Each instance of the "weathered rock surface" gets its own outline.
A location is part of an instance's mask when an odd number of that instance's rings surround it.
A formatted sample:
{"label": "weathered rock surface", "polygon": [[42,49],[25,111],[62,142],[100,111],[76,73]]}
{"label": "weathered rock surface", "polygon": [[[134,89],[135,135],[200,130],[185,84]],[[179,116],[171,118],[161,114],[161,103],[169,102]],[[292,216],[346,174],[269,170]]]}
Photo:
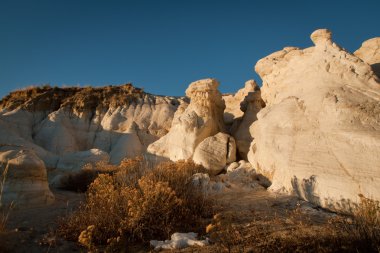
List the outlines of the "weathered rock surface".
{"label": "weathered rock surface", "polygon": [[[127,85],[98,88],[54,88],[48,87],[27,89],[14,92],[0,101],[0,146],[7,150],[21,150],[34,155],[29,155],[18,161],[28,166],[30,157],[32,163],[36,163],[36,159],[41,159],[43,164],[35,167],[48,168],[49,172],[49,179],[53,179],[57,174],[80,169],[86,163],[94,163],[98,161],[109,161],[115,164],[119,163],[122,159],[142,154],[146,149],[148,145],[167,133],[174,115],[178,107],[187,105],[187,99],[171,97],[155,96],[146,93],[128,84]],[[7,191],[14,197],[18,190],[22,196],[25,189],[36,188],[38,184],[33,184],[29,187],[27,178],[23,184],[18,184],[16,188],[8,187]],[[40,183],[41,191],[47,190]],[[0,161],[6,163],[4,156]],[[36,195],[37,199],[41,198]]]}
{"label": "weathered rock surface", "polygon": [[196,164],[200,164],[208,170],[209,174],[217,174],[221,172],[227,164],[234,162],[236,159],[236,145],[235,141],[233,137],[227,134],[223,133],[219,133],[213,136],[205,138],[196,148],[193,156],[193,160]]}
{"label": "weathered rock surface", "polygon": [[80,151],[72,153],[67,153],[61,156],[60,157],[57,164],[56,169],[61,171],[62,172],[67,172],[78,171],[84,166],[87,164],[94,164],[102,161],[108,163],[110,159],[110,158],[109,154],[101,150],[97,149],[89,149],[91,150],[84,151]]}
{"label": "weathered rock surface", "polygon": [[372,68],[375,73],[379,78],[380,76],[380,37],[376,37],[368,40],[362,43],[362,45],[358,50],[354,52],[354,54],[365,62],[371,65]]}
{"label": "weathered rock surface", "polygon": [[315,46],[303,50],[289,47],[261,59],[255,66],[256,71],[261,77],[264,83],[260,93],[267,106],[257,114],[258,120],[252,124],[251,133],[254,138],[248,156],[249,160],[259,172],[263,173],[273,181],[271,189],[297,193],[302,198],[325,207],[341,209],[346,209],[346,203],[358,201],[358,193],[380,200],[380,119],[380,84],[369,65],[336,45],[331,39],[331,32],[325,29],[314,31],[311,37]]}
{"label": "weathered rock surface", "polygon": [[148,152],[155,155],[168,158],[173,161],[192,158],[196,147],[206,138],[224,131],[223,113],[225,106],[222,96],[218,90],[219,83],[214,79],[204,79],[191,83],[186,92],[186,96],[190,98],[190,104],[179,108],[174,117],[171,127],[168,133],[157,141],[151,144],[148,148]]}
{"label": "weathered rock surface", "polygon": [[255,86],[255,91],[248,93],[240,105],[240,110],[245,113],[241,118],[237,119],[231,129],[231,135],[235,138],[238,152],[239,158],[246,160],[250,145],[253,139],[253,137],[250,131],[250,127],[253,122],[257,120],[257,113],[266,105],[261,98],[261,94],[259,86]]}
{"label": "weathered rock surface", "polygon": [[[23,204],[23,205],[48,204],[54,202],[54,197],[49,187],[46,168],[44,162],[32,151],[17,149],[9,150],[3,147],[0,150],[0,157],[1,165],[0,173],[5,176],[4,184],[2,200],[2,204],[8,204],[12,203],[16,205]],[[7,172],[3,172],[7,169]]]}
{"label": "weathered rock surface", "polygon": [[259,88],[257,84],[254,80],[248,80],[245,84],[244,88],[241,89],[237,91],[235,95],[230,94],[226,95],[223,95],[223,99],[225,102],[226,107],[224,111],[224,121],[227,125],[231,125],[235,119],[242,117],[244,113],[241,109],[241,104],[244,100],[247,95],[251,92],[257,91]]}

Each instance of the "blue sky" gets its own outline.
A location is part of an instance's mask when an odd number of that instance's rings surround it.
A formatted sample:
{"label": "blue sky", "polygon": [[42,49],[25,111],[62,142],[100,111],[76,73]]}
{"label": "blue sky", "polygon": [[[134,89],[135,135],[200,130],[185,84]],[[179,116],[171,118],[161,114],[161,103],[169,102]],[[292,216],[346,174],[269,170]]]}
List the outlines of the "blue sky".
{"label": "blue sky", "polygon": [[380,35],[379,19],[380,1],[267,1],[243,1],[201,0],[178,1],[159,0],[145,1],[51,0],[47,1],[39,0],[0,0],[0,98],[15,89],[27,86],[48,83],[52,85],[88,85],[99,86],[129,82],[153,94],[182,95],[190,82],[207,77],[217,78],[221,82],[220,91],[225,92],[235,92],[249,79],[260,80],[253,70],[255,63],[261,58],[286,46],[308,47],[312,45],[309,36],[316,28],[330,28],[333,32],[334,41],[350,51],[357,49],[364,40]]}

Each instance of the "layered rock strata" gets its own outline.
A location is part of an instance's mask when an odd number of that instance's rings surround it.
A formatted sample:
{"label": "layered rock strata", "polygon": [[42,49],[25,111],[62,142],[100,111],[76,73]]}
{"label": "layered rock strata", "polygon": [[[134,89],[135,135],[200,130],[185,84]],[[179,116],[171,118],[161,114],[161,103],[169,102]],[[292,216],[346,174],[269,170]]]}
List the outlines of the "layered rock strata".
{"label": "layered rock strata", "polygon": [[319,29],[310,36],[316,46],[304,49],[287,47],[262,59],[256,64],[255,69],[264,82],[260,93],[267,106],[257,114],[257,119],[250,128],[253,138],[248,158],[255,168],[272,180],[271,189],[297,193],[300,197],[324,207],[344,209],[352,202],[358,201],[358,194],[380,200],[380,123],[380,82],[372,70],[370,65],[333,43],[331,32],[325,29]]}

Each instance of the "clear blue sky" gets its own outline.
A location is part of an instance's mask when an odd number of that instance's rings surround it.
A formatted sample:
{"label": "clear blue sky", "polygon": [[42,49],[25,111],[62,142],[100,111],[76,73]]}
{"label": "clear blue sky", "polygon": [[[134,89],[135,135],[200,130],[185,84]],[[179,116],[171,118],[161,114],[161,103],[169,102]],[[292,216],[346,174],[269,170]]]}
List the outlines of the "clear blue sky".
{"label": "clear blue sky", "polygon": [[131,82],[151,93],[173,95],[182,95],[190,82],[207,77],[217,78],[221,83],[221,92],[233,92],[242,87],[245,81],[252,78],[259,79],[253,70],[255,63],[261,58],[286,46],[308,47],[312,44],[309,38],[310,33],[317,28],[330,28],[336,42],[351,51],[357,49],[364,40],[380,35],[380,0],[342,1],[252,1],[193,0],[183,1],[152,0],[148,1],[48,0],[0,0],[0,98],[12,90],[30,85],[48,83],[52,85],[89,85],[98,86]]}

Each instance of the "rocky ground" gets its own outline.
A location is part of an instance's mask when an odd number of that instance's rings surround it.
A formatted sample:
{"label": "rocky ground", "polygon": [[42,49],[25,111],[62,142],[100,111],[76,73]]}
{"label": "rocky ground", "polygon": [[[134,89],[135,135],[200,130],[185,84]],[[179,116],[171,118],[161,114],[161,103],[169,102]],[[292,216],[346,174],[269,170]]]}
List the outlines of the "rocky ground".
{"label": "rocky ground", "polygon": [[[20,209],[14,208],[11,212],[7,225],[7,232],[0,234],[1,247],[0,252],[82,252],[86,250],[74,242],[69,242],[57,237],[54,232],[59,222],[59,218],[71,212],[84,199],[84,195],[66,191],[55,191],[56,200],[53,204],[46,206],[39,206]],[[249,228],[250,224],[256,220],[265,219],[269,217],[272,219],[288,219],[289,214],[299,209],[298,217],[307,219],[316,225],[324,222],[334,214],[315,208],[303,201],[299,201],[296,197],[281,195],[269,192],[259,186],[257,189],[251,190],[239,188],[215,194],[215,197],[220,205],[220,213],[229,217],[234,217],[230,220],[231,225]],[[221,245],[211,245],[202,248],[194,247],[183,249],[184,252],[218,252],[228,250]],[[146,252],[152,249],[148,246],[135,245],[127,251],[130,252]],[[291,228],[292,224],[289,222],[288,227],[284,226],[278,229],[283,230]]]}

